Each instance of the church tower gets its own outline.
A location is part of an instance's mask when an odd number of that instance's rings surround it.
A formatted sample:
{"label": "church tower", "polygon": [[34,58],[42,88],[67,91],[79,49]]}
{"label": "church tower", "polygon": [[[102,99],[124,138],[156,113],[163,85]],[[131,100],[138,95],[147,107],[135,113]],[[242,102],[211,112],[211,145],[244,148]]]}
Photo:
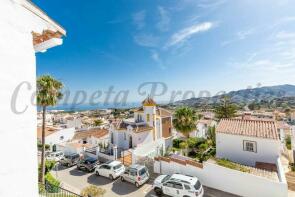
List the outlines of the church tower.
{"label": "church tower", "polygon": [[144,112],[144,119],[147,124],[151,127],[154,127],[155,122],[156,110],[156,104],[154,100],[148,96],[142,103]]}

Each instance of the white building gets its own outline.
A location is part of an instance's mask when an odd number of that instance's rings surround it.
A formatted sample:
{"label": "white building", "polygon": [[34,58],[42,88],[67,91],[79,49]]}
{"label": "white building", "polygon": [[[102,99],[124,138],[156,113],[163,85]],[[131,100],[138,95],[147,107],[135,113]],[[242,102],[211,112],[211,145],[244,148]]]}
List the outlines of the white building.
{"label": "white building", "polygon": [[224,158],[242,164],[252,166],[256,166],[262,163],[272,164],[276,164],[277,159],[280,155],[281,148],[281,144],[277,130],[277,127],[274,121],[257,120],[227,119],[222,119],[218,125],[216,129],[216,154],[217,158]]}
{"label": "white building", "polygon": [[0,138],[4,140],[0,144],[1,150],[5,150],[13,144],[10,143],[21,145],[21,153],[19,148],[10,148],[9,151],[2,151],[2,158],[8,161],[14,161],[17,154],[18,161],[26,161],[19,165],[12,165],[11,162],[2,162],[0,173],[0,180],[4,185],[1,186],[0,196],[25,196],[38,197],[38,179],[37,156],[36,138],[37,112],[36,106],[31,104],[32,95],[36,89],[36,58],[35,53],[42,51],[43,52],[52,47],[62,44],[62,36],[66,34],[65,30],[61,26],[55,22],[29,0],[0,0],[0,63],[1,67],[0,78],[0,85],[1,95],[0,110],[3,115],[1,121]]}
{"label": "white building", "polygon": [[[45,130],[45,144],[51,145],[50,146],[52,151],[53,150],[55,149],[52,147],[62,143],[71,141],[75,134],[75,128],[65,128],[67,129],[61,128],[53,128],[47,127]],[[42,127],[38,127],[37,130],[37,137],[39,142],[41,143],[42,135]]]}
{"label": "white building", "polygon": [[110,141],[112,146],[117,146],[119,150],[135,149],[140,146],[158,141],[164,141],[166,147],[163,147],[164,149],[171,144],[172,136],[172,114],[168,111],[164,109],[157,107],[155,102],[151,98],[147,98],[142,102],[143,106],[134,112],[134,118],[117,121],[112,123],[110,127]]}
{"label": "white building", "polygon": [[191,137],[206,138],[207,138],[208,134],[208,130],[210,127],[214,127],[218,124],[217,123],[215,120],[209,119],[200,119],[202,120],[198,120],[196,124],[196,129],[197,130],[190,132],[189,136]]}
{"label": "white building", "polygon": [[82,121],[80,117],[67,117],[65,120],[66,128],[73,128],[78,129],[82,128]]}
{"label": "white building", "polygon": [[107,145],[109,141],[109,131],[105,129],[95,128],[91,129],[88,129],[90,130],[76,132],[72,140],[72,142],[77,142],[83,144],[88,144],[93,147],[95,146],[102,145]]}

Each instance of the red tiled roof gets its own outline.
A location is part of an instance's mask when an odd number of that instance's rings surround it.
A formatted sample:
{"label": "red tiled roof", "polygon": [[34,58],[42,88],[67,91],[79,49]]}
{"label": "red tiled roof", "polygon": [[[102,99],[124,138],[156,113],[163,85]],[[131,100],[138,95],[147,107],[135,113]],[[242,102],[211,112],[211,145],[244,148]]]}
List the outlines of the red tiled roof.
{"label": "red tiled roof", "polygon": [[162,108],[158,108],[156,112],[157,114],[158,115],[162,117],[172,116],[172,113],[171,112],[167,110]]}
{"label": "red tiled roof", "polygon": [[93,137],[100,138],[105,136],[108,135],[108,130],[104,129],[89,129],[91,130],[83,131],[76,132],[73,138],[74,140],[77,139],[81,139],[89,137]]}
{"label": "red tiled roof", "polygon": [[221,133],[236,135],[248,136],[262,138],[275,139],[275,140],[279,139],[276,125],[274,121],[256,120],[251,120],[231,119],[221,119],[216,129],[216,132]]}
{"label": "red tiled roof", "polygon": [[[47,127],[45,129],[45,137],[46,137],[52,134],[53,132],[54,134],[57,130],[58,129]],[[42,127],[38,127],[37,130],[37,138],[40,139],[42,138]]]}

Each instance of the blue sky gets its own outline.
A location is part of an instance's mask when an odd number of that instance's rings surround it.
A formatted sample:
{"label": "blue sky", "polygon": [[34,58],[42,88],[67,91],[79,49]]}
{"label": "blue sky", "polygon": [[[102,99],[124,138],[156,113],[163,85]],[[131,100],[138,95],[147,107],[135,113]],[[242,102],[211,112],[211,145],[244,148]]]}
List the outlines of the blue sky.
{"label": "blue sky", "polygon": [[[52,0],[48,1],[34,0],[46,13],[61,24],[68,31],[63,45],[49,50],[45,53],[37,54],[37,75],[50,74],[63,81],[67,89],[72,91],[83,90],[90,93],[96,90],[106,91],[112,85],[115,91],[124,90],[130,90],[128,101],[138,101],[144,98],[137,93],[138,86],[143,82],[158,81],[167,84],[168,92],[157,100],[169,100],[172,90],[178,90],[183,91],[190,90],[195,92],[196,97],[201,90],[208,90],[212,94],[222,90],[227,91],[247,88],[249,86],[255,87],[259,83],[263,85],[295,84],[295,2],[284,0],[262,0],[258,1],[248,0],[182,0],[157,1],[143,0],[107,0],[87,1],[77,0],[69,2],[65,0]],[[182,99],[181,95],[175,100]]]}

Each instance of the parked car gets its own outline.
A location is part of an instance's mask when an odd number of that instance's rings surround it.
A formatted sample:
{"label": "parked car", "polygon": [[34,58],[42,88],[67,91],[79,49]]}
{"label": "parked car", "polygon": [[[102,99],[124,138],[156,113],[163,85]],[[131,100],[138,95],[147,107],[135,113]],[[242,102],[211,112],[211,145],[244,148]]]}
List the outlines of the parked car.
{"label": "parked car", "polygon": [[117,161],[111,161],[106,163],[105,163],[96,167],[95,172],[96,175],[99,176],[109,177],[112,181],[113,180],[120,176],[124,173],[125,169],[124,165],[121,162]]}
{"label": "parked car", "polygon": [[203,187],[197,177],[195,177],[179,174],[174,174],[172,175],[161,175],[157,177],[154,181],[153,187],[155,192],[158,196],[164,195],[173,196],[177,196],[198,197],[202,197],[204,193]]}
{"label": "parked car", "polygon": [[67,154],[63,156],[65,157],[61,158],[60,162],[62,165],[70,167],[76,165],[78,163],[80,156],[79,154],[75,153],[71,154]]}
{"label": "parked car", "polygon": [[79,169],[84,170],[90,172],[94,171],[96,167],[99,163],[97,159],[93,158],[89,158],[91,157],[83,159],[82,159],[77,162],[77,169]]}
{"label": "parked car", "polygon": [[125,171],[121,176],[121,181],[126,181],[135,184],[136,187],[140,187],[142,185],[146,182],[147,182],[150,176],[148,170],[145,166],[141,165],[140,165],[134,164],[136,165],[132,165],[125,170]]}
{"label": "parked car", "polygon": [[63,152],[59,151],[55,152],[52,152],[47,156],[46,157],[47,160],[56,161],[58,162],[59,161],[63,158],[64,154]]}

